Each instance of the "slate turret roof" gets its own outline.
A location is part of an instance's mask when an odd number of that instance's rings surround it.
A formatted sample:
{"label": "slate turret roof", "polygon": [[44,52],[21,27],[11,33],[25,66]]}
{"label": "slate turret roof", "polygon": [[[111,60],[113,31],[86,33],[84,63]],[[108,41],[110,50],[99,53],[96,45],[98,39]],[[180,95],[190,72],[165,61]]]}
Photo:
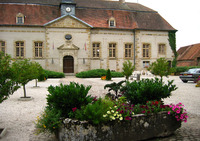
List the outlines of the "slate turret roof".
{"label": "slate turret roof", "polygon": [[[74,0],[76,3],[76,11],[75,16],[83,21],[87,23],[95,28],[110,28],[108,24],[109,18],[114,17],[116,21],[116,29],[130,29],[155,30],[168,31],[175,30],[165,19],[160,16],[158,12],[151,9],[140,4],[136,3],[127,3],[129,2],[121,3],[118,1],[91,0]],[[3,26],[44,26],[44,24],[49,22],[61,16],[60,11],[60,6],[61,0],[0,0],[0,14],[1,12],[0,21],[0,25]],[[21,12],[25,17],[25,21],[23,25],[16,25],[16,15]]]}

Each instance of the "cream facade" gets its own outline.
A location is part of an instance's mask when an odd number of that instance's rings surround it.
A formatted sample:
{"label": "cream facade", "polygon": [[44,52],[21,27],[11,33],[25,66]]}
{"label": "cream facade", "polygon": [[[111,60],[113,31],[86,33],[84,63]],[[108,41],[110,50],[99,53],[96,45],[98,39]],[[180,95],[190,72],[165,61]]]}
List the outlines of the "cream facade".
{"label": "cream facade", "polygon": [[[136,28],[134,29],[123,27],[125,28],[119,28],[119,19],[118,19],[111,16],[107,19],[108,25],[113,26],[108,28],[102,27],[94,27],[95,24],[90,24],[76,17],[75,12],[75,5],[72,5],[72,14],[68,13],[69,11],[65,12],[65,6],[68,11],[70,1],[63,1],[64,8],[59,9],[64,12],[61,16],[42,25],[25,25],[21,24],[11,25],[0,25],[0,39],[1,47],[5,48],[4,52],[11,55],[14,58],[27,58],[40,63],[44,69],[62,72],[73,75],[82,71],[85,71],[93,69],[109,69],[115,71],[122,71],[124,61],[129,60],[134,64],[137,70],[145,70],[152,62],[161,57],[165,58],[170,62],[173,60],[173,53],[169,44],[168,35],[169,30],[148,30]],[[22,22],[26,22],[26,19],[22,16]],[[19,14],[23,15],[23,12]]]}

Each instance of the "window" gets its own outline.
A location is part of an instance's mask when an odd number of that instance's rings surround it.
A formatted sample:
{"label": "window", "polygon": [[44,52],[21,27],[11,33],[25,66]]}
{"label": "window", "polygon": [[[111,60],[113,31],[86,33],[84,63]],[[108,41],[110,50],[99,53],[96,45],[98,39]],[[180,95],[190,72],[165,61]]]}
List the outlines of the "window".
{"label": "window", "polygon": [[109,26],[111,27],[115,27],[116,25],[115,18],[113,17],[112,16],[109,20]]}
{"label": "window", "polygon": [[115,58],[116,56],[116,43],[110,43],[109,46],[109,57],[111,58]]}
{"label": "window", "polygon": [[143,44],[143,57],[145,58],[149,58],[150,56],[150,45],[148,44]]}
{"label": "window", "polygon": [[16,23],[19,24],[24,24],[24,15],[22,13],[18,13],[16,16]]}
{"label": "window", "polygon": [[166,48],[165,44],[159,44],[158,49],[158,53],[164,55],[166,54]]}
{"label": "window", "polygon": [[131,58],[132,56],[132,44],[125,44],[125,58]]}
{"label": "window", "polygon": [[24,42],[22,41],[17,41],[16,44],[16,57],[24,57]]}
{"label": "window", "polygon": [[42,53],[43,49],[43,42],[34,42],[35,56],[35,58],[39,58],[43,57],[43,51]]}
{"label": "window", "polygon": [[148,68],[150,64],[150,62],[148,61],[143,61],[143,68]]}
{"label": "window", "polygon": [[5,42],[4,41],[0,41],[0,51],[2,51],[5,55]]}
{"label": "window", "polygon": [[93,43],[93,57],[95,58],[99,58],[100,56],[99,57],[100,53],[100,43]]}

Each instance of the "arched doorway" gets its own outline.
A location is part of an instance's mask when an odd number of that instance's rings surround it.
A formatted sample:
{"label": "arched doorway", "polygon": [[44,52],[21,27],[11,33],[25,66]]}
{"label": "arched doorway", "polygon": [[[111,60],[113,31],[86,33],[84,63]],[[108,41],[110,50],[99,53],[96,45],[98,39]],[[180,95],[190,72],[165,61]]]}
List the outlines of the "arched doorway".
{"label": "arched doorway", "polygon": [[74,73],[74,58],[71,56],[64,56],[63,61],[63,72],[66,73]]}

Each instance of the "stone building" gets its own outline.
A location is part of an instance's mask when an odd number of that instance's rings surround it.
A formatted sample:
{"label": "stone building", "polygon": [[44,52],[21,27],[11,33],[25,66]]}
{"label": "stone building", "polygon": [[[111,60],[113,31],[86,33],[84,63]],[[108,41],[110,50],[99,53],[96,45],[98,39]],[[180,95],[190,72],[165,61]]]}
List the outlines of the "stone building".
{"label": "stone building", "polygon": [[44,69],[73,74],[87,70],[100,68],[121,71],[124,60],[131,60],[135,65],[137,70],[142,70],[158,58],[164,57],[170,62],[173,58],[173,54],[168,39],[168,31],[176,31],[166,20],[159,15],[159,13],[138,3],[129,3],[122,0],[116,1],[94,0],[11,0],[0,0],[0,50],[10,55],[14,58],[28,58],[41,64]]}

